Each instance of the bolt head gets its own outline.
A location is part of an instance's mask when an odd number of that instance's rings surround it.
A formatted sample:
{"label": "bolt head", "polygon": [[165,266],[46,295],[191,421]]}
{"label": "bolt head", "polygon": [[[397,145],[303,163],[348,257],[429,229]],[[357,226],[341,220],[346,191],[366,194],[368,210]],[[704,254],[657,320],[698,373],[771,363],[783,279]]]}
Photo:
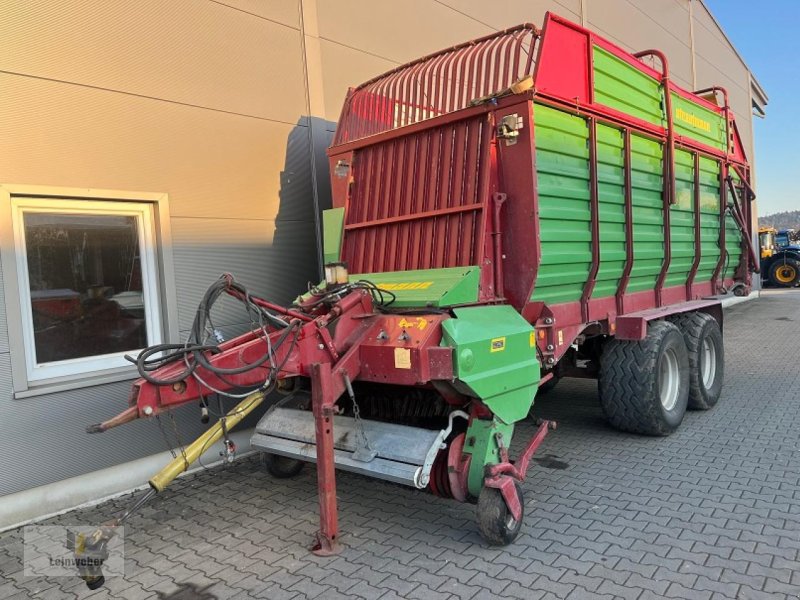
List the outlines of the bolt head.
{"label": "bolt head", "polygon": [[324,344],[320,343],[319,345],[318,343],[318,347],[321,351],[322,350],[325,348]]}
{"label": "bolt head", "polygon": [[146,416],[151,416],[153,413],[154,412],[153,407],[149,405],[144,407],[143,411]]}

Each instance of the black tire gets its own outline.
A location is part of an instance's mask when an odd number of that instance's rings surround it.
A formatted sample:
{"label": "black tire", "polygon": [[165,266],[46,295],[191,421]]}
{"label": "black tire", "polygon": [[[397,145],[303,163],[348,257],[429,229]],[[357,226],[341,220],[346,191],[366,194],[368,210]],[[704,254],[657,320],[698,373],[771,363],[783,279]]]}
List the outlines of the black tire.
{"label": "black tire", "polygon": [[521,518],[517,521],[513,519],[500,490],[495,488],[483,487],[479,494],[477,505],[477,520],[479,531],[486,542],[493,546],[505,546],[513,542],[519,534],[524,518],[524,499],[520,483],[514,482],[516,491],[522,508]]}
{"label": "black tire", "polygon": [[722,333],[716,319],[706,313],[692,312],[678,315],[672,320],[682,332],[687,347],[689,363],[689,389],[688,408],[695,410],[708,410],[717,404],[721,395],[724,377],[724,347]]}
{"label": "black tire", "polygon": [[800,282],[800,264],[797,260],[790,258],[777,258],[770,267],[768,279],[771,284],[777,287],[785,287],[783,288],[793,287]]}
{"label": "black tire", "polygon": [[272,475],[277,478],[283,479],[293,477],[300,473],[306,463],[302,461],[279,455],[264,452],[261,455],[261,462],[265,469]]}
{"label": "black tire", "polygon": [[674,432],[682,421],[686,410],[689,392],[689,365],[687,348],[680,330],[673,324],[667,321],[654,321],[649,323],[646,339],[641,341],[610,340],[605,345],[601,359],[598,385],[601,407],[609,423],[619,430],[647,435],[664,436]]}

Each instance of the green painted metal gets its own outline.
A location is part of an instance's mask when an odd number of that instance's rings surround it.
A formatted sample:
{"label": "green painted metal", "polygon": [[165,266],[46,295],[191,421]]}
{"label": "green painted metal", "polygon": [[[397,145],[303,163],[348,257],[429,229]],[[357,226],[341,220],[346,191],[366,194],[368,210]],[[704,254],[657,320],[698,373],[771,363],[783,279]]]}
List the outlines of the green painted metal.
{"label": "green painted metal", "polygon": [[595,101],[599,103],[654,124],[663,126],[665,123],[660,82],[598,46],[593,46],[593,69]]}
{"label": "green painted metal", "polygon": [[664,262],[663,173],[662,167],[663,149],[661,143],[633,134],[631,138],[631,169],[634,257],[634,261],[627,290],[629,293],[653,289]]}
{"label": "green painted metal", "polygon": [[453,348],[454,371],[458,388],[481,399],[501,421],[508,424],[521,420],[527,416],[537,389],[540,373],[534,328],[512,307],[507,305],[495,305],[454,309],[455,318],[442,322],[443,335],[441,345]]}
{"label": "green painted metal", "polygon": [[344,230],[344,225],[345,209],[343,208],[332,208],[323,211],[323,251],[324,263],[338,262],[341,256],[341,252]]}
{"label": "green painted metal", "polygon": [[[664,93],[660,81],[644,73],[600,47],[593,46],[593,63],[594,93],[596,102],[656,125],[666,127]],[[671,99],[673,118],[673,126],[677,135],[690,138],[720,150],[726,150],[727,126],[723,116],[691,100],[672,92]]]}
{"label": "green painted metal", "polygon": [[502,436],[503,445],[508,449],[513,435],[514,425],[502,423],[496,419],[488,420],[474,419],[468,428],[463,452],[472,456],[467,477],[467,483],[469,494],[476,498],[482,489],[484,482],[485,465],[496,464],[500,462],[499,446],[497,442],[497,433]]}
{"label": "green painted metal", "polygon": [[546,106],[534,104],[537,178],[541,248],[541,261],[532,300],[554,304],[579,300],[589,273],[592,259],[591,244],[591,216],[589,198],[589,169],[588,128],[586,120]]}
{"label": "green painted metal", "polygon": [[720,226],[720,162],[704,157],[699,157],[700,206],[700,222],[701,254],[697,274],[695,280],[701,282],[710,280],[718,263],[720,254],[719,240]]}
{"label": "green painted metal", "polygon": [[381,273],[351,274],[350,281],[365,279],[384,289],[391,291],[396,297],[392,307],[441,307],[468,304],[477,302],[480,273],[478,266],[423,270],[413,270]]}
{"label": "green painted metal", "polygon": [[665,287],[677,286],[686,283],[695,258],[694,209],[694,159],[692,153],[677,149],[675,153],[675,178],[676,186],[675,197],[676,203],[670,206],[671,261],[665,282]]}
{"label": "green painted metal", "polygon": [[626,245],[624,193],[624,142],[622,132],[616,128],[598,124],[597,131],[598,185],[599,227],[601,253],[597,279],[592,298],[608,297],[615,295],[624,269],[626,257]]}
{"label": "green painted metal", "polygon": [[[587,119],[534,103],[541,249],[541,263],[531,300],[554,304],[580,300],[591,265],[591,237],[589,175],[588,128]],[[654,289],[664,263],[664,211],[663,144],[632,132],[631,137],[631,169],[634,260],[627,291],[631,293]],[[600,220],[600,263],[592,298],[610,297],[616,293],[625,264],[624,143],[621,130],[612,126],[597,124],[598,204]],[[695,258],[694,153],[676,148],[675,155],[676,203],[670,206],[671,260],[664,287],[680,286],[686,282]],[[701,256],[695,281],[699,283],[710,279],[719,260],[719,205],[720,163],[702,156],[699,163]],[[726,218],[726,249],[731,269],[737,264],[741,253],[741,236],[731,216]]]}
{"label": "green painted metal", "polygon": [[694,139],[719,150],[726,150],[727,126],[723,116],[673,92],[671,98],[673,117],[673,124],[676,134],[682,136]]}

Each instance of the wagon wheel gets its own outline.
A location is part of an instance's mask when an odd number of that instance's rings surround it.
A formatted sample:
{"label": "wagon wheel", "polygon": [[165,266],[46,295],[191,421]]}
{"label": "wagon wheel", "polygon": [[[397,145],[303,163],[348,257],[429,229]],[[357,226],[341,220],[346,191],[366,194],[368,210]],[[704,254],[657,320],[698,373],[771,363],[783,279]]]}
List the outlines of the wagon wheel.
{"label": "wagon wheel", "polygon": [[524,501],[522,489],[518,482],[514,482],[514,486],[522,511],[519,521],[514,519],[499,489],[488,487],[483,487],[480,492],[477,505],[477,520],[480,533],[487,543],[494,546],[504,546],[512,543],[519,533],[524,519]]}

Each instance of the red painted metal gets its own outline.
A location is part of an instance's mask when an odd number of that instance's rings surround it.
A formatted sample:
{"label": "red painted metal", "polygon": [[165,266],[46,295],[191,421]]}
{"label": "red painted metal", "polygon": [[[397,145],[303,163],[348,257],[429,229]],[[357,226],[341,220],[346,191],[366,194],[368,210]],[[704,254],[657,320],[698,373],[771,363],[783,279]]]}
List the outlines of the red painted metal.
{"label": "red painted metal", "polygon": [[338,521],[334,459],[333,425],[334,407],[337,398],[333,395],[331,365],[327,363],[313,363],[310,369],[312,393],[312,408],[315,420],[317,462],[316,467],[318,482],[318,491],[320,511],[320,529],[317,534],[316,544],[312,548],[312,552],[321,556],[328,556],[338,553],[341,549],[338,540]]}
{"label": "red painted metal", "polygon": [[633,217],[632,194],[632,168],[631,135],[630,129],[625,128],[623,132],[623,145],[624,195],[625,229],[626,251],[626,260],[615,297],[616,301],[616,311],[620,314],[625,311],[624,301],[626,290],[629,282],[634,260]]}
{"label": "red painted metal", "polygon": [[580,303],[582,320],[587,323],[590,319],[589,302],[596,283],[596,278],[600,265],[600,225],[598,181],[597,143],[597,124],[595,118],[588,118],[589,128],[589,178],[591,233],[591,245],[592,261],[582,293]]}
{"label": "red painted metal", "polygon": [[452,267],[482,264],[484,256],[483,242],[489,201],[490,144],[493,133],[490,119],[480,112],[473,118],[411,133],[397,139],[389,139],[355,151],[345,224],[346,234],[342,254],[351,272],[364,274],[376,272]]}
{"label": "red painted metal", "polygon": [[401,66],[362,84],[348,93],[337,128],[334,141],[336,145],[414,123],[467,107],[470,101],[504,89],[530,72],[534,53],[534,47],[539,35],[538,29],[532,24],[523,24],[431,54]]}
{"label": "red painted metal", "polygon": [[686,301],[694,299],[693,286],[702,255],[701,234],[700,191],[700,155],[695,152],[693,162],[693,205],[694,235],[695,255],[686,283]]}
{"label": "red painted metal", "polygon": [[664,194],[663,217],[664,244],[665,258],[655,286],[656,302],[659,307],[663,304],[662,292],[664,284],[671,262],[671,249],[670,205],[675,204],[675,166],[674,162],[675,150],[675,138],[671,97],[671,90],[669,74],[669,64],[667,58],[660,50],[650,49],[632,54],[639,59],[649,56],[657,57],[661,64],[662,70],[660,78],[664,93],[664,100],[667,123],[666,132],[666,142],[663,161],[664,165]]}
{"label": "red painted metal", "polygon": [[462,453],[466,438],[466,434],[462,433],[453,439],[448,449],[448,457],[447,461],[449,484],[452,497],[457,500],[462,502],[466,501],[468,494],[468,474],[471,461],[471,455]]}
{"label": "red painted metal", "polygon": [[503,461],[487,467],[484,486],[500,490],[507,505],[515,520],[519,520],[522,515],[521,508],[513,480],[524,481],[530,461],[549,431],[557,429],[556,421],[545,420],[540,422],[537,432],[530,440],[523,451],[514,463],[508,460],[507,449]]}
{"label": "red painted metal", "polygon": [[715,312],[721,305],[719,300],[712,298],[689,301],[669,306],[652,308],[624,315],[618,316],[616,320],[616,337],[620,339],[633,340],[644,340],[647,332],[647,323],[654,320],[663,319],[669,316],[692,311]]}

